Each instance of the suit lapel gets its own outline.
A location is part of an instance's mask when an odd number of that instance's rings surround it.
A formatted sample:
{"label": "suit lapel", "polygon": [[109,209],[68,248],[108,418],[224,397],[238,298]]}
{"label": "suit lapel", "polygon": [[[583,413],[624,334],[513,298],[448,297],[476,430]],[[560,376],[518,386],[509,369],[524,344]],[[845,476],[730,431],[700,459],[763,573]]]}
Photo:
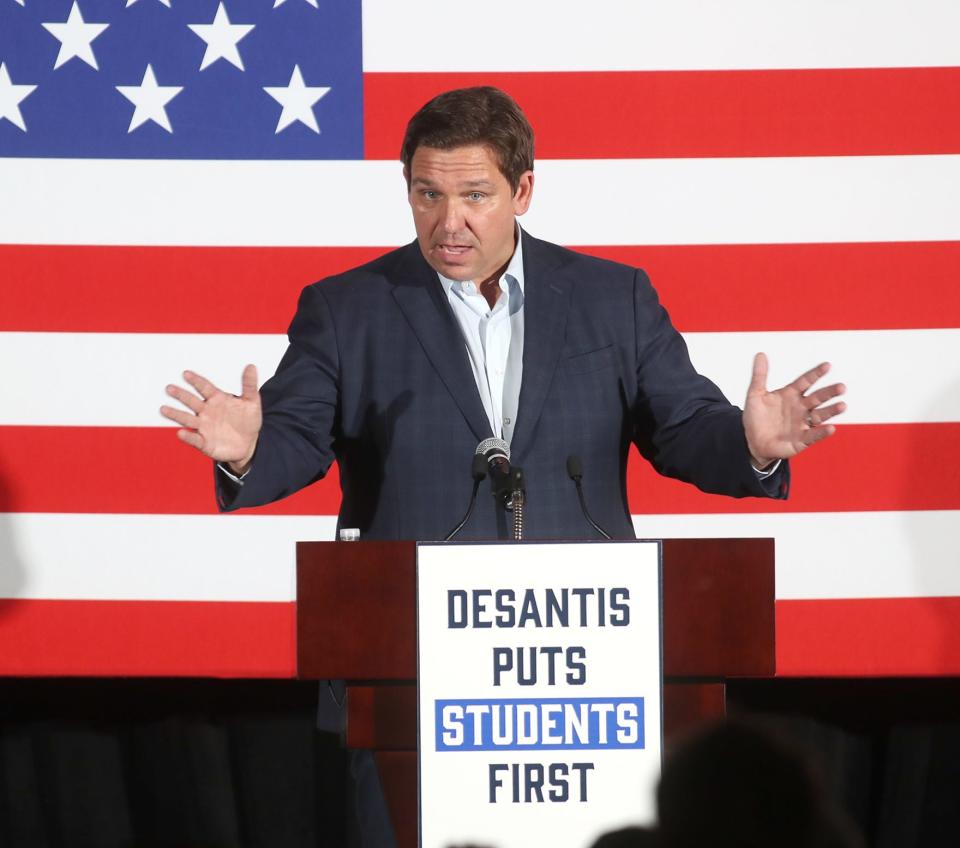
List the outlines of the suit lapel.
{"label": "suit lapel", "polygon": [[399,269],[393,292],[394,297],[431,363],[457,404],[479,442],[491,435],[489,422],[478,392],[460,329],[456,323],[435,271],[424,260],[418,246],[415,242],[408,247]]}
{"label": "suit lapel", "polygon": [[524,339],[523,368],[516,426],[511,445],[511,454],[520,458],[528,448],[541,415],[544,402],[555,373],[562,350],[570,305],[572,282],[562,269],[558,254],[548,249],[546,245],[524,233]]}

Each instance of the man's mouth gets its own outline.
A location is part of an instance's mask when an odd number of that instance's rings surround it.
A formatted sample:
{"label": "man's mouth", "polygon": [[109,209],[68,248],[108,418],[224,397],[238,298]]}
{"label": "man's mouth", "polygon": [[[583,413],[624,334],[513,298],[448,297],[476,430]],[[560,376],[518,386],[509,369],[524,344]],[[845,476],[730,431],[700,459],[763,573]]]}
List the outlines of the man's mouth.
{"label": "man's mouth", "polygon": [[437,250],[443,255],[449,257],[455,257],[462,256],[472,249],[470,246],[466,245],[442,244],[437,245]]}

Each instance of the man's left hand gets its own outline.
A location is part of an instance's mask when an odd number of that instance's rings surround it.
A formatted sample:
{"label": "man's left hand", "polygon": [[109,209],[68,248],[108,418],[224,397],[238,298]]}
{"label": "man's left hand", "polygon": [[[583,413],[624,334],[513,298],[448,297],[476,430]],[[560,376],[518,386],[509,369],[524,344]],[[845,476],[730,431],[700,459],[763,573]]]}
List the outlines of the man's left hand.
{"label": "man's left hand", "polygon": [[822,363],[806,372],[786,386],[775,391],[767,391],[768,362],[765,353],[758,353],[754,359],[752,376],[744,408],[743,421],[748,447],[755,467],[762,470],[777,460],[793,457],[817,442],[835,433],[835,426],[826,422],[847,409],[843,401],[824,405],[845,392],[845,386],[839,383],[808,392],[815,383],[829,371],[830,363]]}

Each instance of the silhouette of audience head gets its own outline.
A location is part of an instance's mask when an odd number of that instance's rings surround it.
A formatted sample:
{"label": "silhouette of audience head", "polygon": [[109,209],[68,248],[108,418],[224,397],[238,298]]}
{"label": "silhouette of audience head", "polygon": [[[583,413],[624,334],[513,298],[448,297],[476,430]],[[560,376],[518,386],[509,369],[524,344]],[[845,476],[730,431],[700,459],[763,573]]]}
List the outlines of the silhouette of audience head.
{"label": "silhouette of audience head", "polygon": [[730,720],[708,727],[677,747],[666,759],[657,798],[661,844],[673,848],[724,848],[860,848],[864,843],[837,804],[831,800],[806,756],[768,729],[740,720]]}

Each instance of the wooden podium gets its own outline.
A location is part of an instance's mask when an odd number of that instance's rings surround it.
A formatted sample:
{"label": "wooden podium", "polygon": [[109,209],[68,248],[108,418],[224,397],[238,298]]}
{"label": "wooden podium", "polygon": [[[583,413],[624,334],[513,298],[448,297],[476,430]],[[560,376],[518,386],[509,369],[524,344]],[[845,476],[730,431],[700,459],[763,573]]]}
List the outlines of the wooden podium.
{"label": "wooden podium", "polygon": [[[305,542],[297,544],[297,675],[303,679],[341,678],[348,681],[347,746],[375,750],[400,847],[416,846],[417,799],[416,758],[417,719],[416,694],[416,545],[412,542]],[[775,671],[774,620],[774,541],[770,539],[668,539],[662,541],[663,609],[664,726],[665,736],[725,712],[725,681],[735,677],[772,677]]]}

